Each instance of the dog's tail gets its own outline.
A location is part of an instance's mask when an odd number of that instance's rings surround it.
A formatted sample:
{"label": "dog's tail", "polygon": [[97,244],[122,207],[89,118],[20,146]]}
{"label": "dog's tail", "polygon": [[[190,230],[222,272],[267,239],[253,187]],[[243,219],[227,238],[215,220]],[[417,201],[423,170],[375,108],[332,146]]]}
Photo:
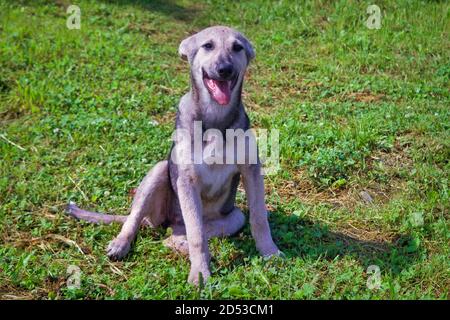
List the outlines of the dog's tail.
{"label": "dog's tail", "polygon": [[109,224],[115,222],[123,224],[126,220],[128,216],[126,215],[117,215],[105,214],[83,210],[76,206],[76,203],[70,202],[66,207],[65,212],[69,215],[75,218],[80,220],[84,220],[93,223],[98,223]]}

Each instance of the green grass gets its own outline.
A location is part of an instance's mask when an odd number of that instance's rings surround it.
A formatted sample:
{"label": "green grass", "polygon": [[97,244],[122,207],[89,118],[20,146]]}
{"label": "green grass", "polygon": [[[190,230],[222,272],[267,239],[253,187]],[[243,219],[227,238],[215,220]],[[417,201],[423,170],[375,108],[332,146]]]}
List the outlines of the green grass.
{"label": "green grass", "polygon": [[[163,1],[77,1],[82,13],[81,30],[67,30],[66,23],[68,1],[0,1],[0,298],[170,299],[191,298],[327,299],[449,299],[450,276],[449,251],[449,149],[450,5],[444,1],[375,1],[382,11],[382,29],[372,31],[365,27],[366,7],[374,1],[314,1],[298,4],[292,2]],[[64,204],[71,200],[86,208],[124,214],[130,206],[129,190],[136,187],[147,171],[168,153],[177,101],[188,88],[188,67],[177,55],[178,43],[190,34],[215,23],[237,27],[252,40],[258,54],[248,73],[244,98],[253,126],[280,130],[281,170],[275,175],[266,177],[267,200],[274,239],[287,256],[284,260],[265,261],[258,256],[248,226],[234,238],[210,241],[213,278],[201,291],[187,284],[189,262],[164,247],[165,229],[146,229],[139,233],[131,253],[121,262],[109,262],[104,252],[108,242],[118,233],[120,226],[98,226],[69,219],[63,213]],[[82,271],[80,290],[67,289],[67,266],[78,265]],[[369,265],[378,265],[381,272],[381,289],[371,290],[366,286]],[[360,194],[365,190],[374,200],[365,204]],[[244,194],[238,193],[239,203],[246,211]],[[413,223],[413,216],[423,217],[423,224]]]}

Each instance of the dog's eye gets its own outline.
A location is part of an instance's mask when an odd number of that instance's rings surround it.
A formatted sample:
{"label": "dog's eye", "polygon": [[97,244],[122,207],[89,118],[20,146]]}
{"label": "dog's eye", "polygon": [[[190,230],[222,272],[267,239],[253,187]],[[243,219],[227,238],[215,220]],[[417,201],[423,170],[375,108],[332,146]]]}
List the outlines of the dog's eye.
{"label": "dog's eye", "polygon": [[243,46],[237,43],[236,42],[233,46],[233,50],[237,52],[241,51],[243,48]]}
{"label": "dog's eye", "polygon": [[207,50],[212,50],[213,48],[213,44],[209,42],[202,45],[204,46],[201,46]]}

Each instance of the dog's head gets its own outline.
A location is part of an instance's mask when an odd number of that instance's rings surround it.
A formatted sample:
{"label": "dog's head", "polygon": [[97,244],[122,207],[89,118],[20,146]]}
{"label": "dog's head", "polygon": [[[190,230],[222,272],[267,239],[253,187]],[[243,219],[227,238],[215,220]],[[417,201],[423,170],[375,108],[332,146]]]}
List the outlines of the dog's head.
{"label": "dog's head", "polygon": [[182,58],[189,61],[191,68],[191,73],[196,86],[202,96],[208,96],[219,105],[226,106],[233,100],[241,86],[245,71],[250,61],[255,55],[254,50],[251,44],[242,34],[231,28],[220,26],[215,26],[203,30],[187,38],[181,42],[179,49],[179,53]]}

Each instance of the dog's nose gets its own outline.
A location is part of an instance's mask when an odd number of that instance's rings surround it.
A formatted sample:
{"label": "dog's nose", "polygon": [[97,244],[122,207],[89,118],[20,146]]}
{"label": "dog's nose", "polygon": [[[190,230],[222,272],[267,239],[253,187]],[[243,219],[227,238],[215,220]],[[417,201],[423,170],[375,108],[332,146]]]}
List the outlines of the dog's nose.
{"label": "dog's nose", "polygon": [[220,76],[224,78],[227,78],[231,76],[233,71],[233,67],[232,64],[228,63],[221,63],[220,65],[219,63],[218,69],[217,69]]}

